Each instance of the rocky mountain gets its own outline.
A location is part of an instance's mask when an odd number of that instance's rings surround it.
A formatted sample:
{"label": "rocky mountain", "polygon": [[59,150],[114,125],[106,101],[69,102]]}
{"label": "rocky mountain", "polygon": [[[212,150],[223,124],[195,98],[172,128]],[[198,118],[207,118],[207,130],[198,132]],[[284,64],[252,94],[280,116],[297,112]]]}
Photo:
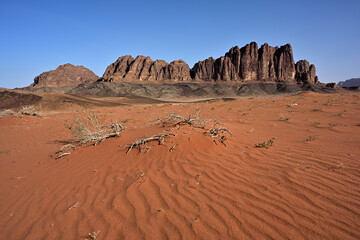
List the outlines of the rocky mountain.
{"label": "rocky mountain", "polygon": [[170,63],[170,64],[162,60],[153,61],[150,57],[138,56],[134,59],[131,55],[127,55],[122,57],[121,57],[114,63],[108,66],[102,78],[104,82],[105,81],[137,81],[160,82],[168,81],[175,82],[187,82],[191,81],[190,72],[189,66],[182,60],[177,60]]}
{"label": "rocky mountain", "polygon": [[349,79],[344,81],[340,81],[338,84],[338,86],[343,87],[360,87],[360,78],[351,78],[353,79]]}
{"label": "rocky mountain", "polygon": [[101,80],[107,82],[169,83],[184,82],[212,82],[217,83],[221,82],[238,83],[263,82],[277,82],[307,84],[314,84],[318,83],[315,66],[310,64],[305,60],[300,60],[295,64],[291,45],[289,44],[280,47],[271,47],[266,43],[259,48],[255,41],[241,48],[237,46],[233,47],[222,57],[215,59],[211,57],[205,60],[197,62],[192,69],[182,60],[178,60],[168,63],[162,60],[153,61],[150,57],[138,56],[134,59],[132,56],[128,55],[121,57],[107,68]]}
{"label": "rocky mountain", "polygon": [[34,78],[34,83],[30,86],[35,88],[46,87],[59,87],[72,86],[76,86],[83,83],[93,82],[100,78],[90,70],[82,66],[75,66],[71,64],[67,63],[68,64],[61,65],[55,70],[45,72]]}

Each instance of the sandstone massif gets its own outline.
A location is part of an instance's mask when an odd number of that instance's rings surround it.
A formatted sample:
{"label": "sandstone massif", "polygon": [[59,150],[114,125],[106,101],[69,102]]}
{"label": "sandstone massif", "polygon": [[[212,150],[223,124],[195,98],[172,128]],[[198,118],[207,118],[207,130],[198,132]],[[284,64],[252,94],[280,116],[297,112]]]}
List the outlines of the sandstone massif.
{"label": "sandstone massif", "polygon": [[41,74],[35,77],[34,82],[31,86],[36,88],[45,87],[51,87],[58,88],[56,87],[76,86],[83,83],[93,82],[100,78],[90,70],[82,66],[75,66],[71,64],[67,63],[68,64],[61,65],[55,70],[48,71]]}
{"label": "sandstone massif", "polygon": [[192,69],[182,60],[178,60],[168,63],[163,60],[159,60],[153,61],[150,57],[138,56],[135,58],[129,55],[118,58],[117,61],[108,66],[100,81],[109,82],[166,83],[189,82],[213,82],[218,83],[222,82],[235,83],[265,82],[274,83],[278,82],[304,84],[318,84],[315,66],[306,60],[301,60],[296,63],[294,61],[292,48],[290,44],[279,47],[272,47],[265,43],[259,49],[257,43],[253,42],[241,48],[237,46],[230,49],[225,55],[215,59],[211,57],[205,60],[197,62]]}

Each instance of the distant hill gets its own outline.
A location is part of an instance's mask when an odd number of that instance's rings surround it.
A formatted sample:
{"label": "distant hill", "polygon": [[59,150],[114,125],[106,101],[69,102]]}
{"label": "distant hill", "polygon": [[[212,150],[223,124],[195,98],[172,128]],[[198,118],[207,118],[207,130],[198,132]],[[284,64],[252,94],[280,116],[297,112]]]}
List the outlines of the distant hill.
{"label": "distant hill", "polygon": [[96,81],[99,77],[90,70],[82,66],[75,66],[71,64],[67,63],[68,64],[61,65],[55,70],[45,72],[34,78],[34,83],[30,86],[35,88],[46,87],[59,87],[72,86],[76,86],[83,83],[92,82]]}
{"label": "distant hill", "polygon": [[360,87],[360,78],[351,78],[353,79],[349,79],[344,81],[340,81],[338,84],[338,86],[343,87]]}

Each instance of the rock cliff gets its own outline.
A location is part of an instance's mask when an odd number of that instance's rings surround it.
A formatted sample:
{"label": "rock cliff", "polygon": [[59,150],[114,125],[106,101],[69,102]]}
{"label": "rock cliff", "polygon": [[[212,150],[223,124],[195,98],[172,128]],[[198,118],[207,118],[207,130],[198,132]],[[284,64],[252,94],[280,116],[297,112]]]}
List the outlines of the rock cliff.
{"label": "rock cliff", "polygon": [[135,82],[133,81],[148,82],[164,82],[168,81],[173,82],[188,82],[192,80],[190,76],[190,70],[188,65],[182,60],[177,60],[170,63],[170,64],[162,60],[153,61],[150,57],[138,56],[134,59],[130,54],[125,56],[121,57],[114,63],[108,66],[102,78],[103,81],[109,82],[116,81],[114,82],[122,81]]}
{"label": "rock cliff", "polygon": [[233,47],[223,56],[216,59],[211,57],[205,60],[197,62],[192,69],[182,60],[173,61],[170,64],[162,60],[153,61],[150,57],[138,56],[135,59],[129,55],[121,57],[107,68],[102,78],[102,81],[111,82],[140,82],[163,83],[188,82],[237,82],[241,83],[260,82],[278,82],[304,84],[314,84],[318,83],[315,66],[310,64],[305,60],[300,60],[295,64],[291,45],[289,44],[279,47],[272,47],[265,43],[259,49],[257,43],[253,42],[241,48],[237,46]]}

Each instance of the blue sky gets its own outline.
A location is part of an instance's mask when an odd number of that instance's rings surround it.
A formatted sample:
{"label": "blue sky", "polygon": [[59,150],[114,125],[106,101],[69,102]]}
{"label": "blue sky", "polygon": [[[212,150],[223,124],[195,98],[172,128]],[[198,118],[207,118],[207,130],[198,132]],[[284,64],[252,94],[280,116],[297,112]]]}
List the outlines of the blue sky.
{"label": "blue sky", "polygon": [[212,56],[216,58],[222,56],[234,45],[243,46],[252,41],[257,42],[259,46],[266,42],[273,46],[291,43],[293,48],[295,61],[305,58],[316,66],[320,82],[334,82],[360,76],[360,0],[335,0],[331,1],[315,0],[290,1],[280,0],[267,1],[191,0],[144,1],[140,0],[124,1],[89,0],[85,1],[35,1],[0,0],[0,87],[14,88],[30,85],[35,77],[43,72],[55,69],[59,65],[66,63],[85,66],[101,76],[107,67],[119,57],[128,54],[135,56],[140,55],[150,56],[153,60],[163,59],[169,62],[178,59],[183,59],[192,67],[194,63]]}

